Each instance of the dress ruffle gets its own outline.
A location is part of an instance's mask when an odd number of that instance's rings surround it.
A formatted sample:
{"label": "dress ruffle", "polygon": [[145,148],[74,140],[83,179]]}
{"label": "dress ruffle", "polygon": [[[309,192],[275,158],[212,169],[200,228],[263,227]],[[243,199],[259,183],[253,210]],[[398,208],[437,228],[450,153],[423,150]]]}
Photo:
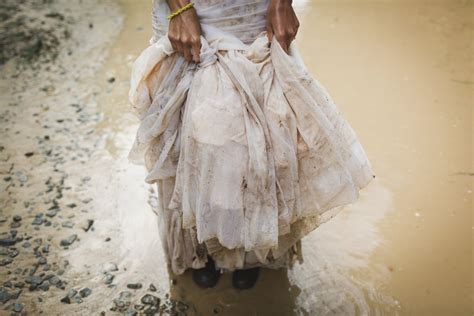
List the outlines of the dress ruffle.
{"label": "dress ruffle", "polygon": [[369,160],[354,131],[344,119],[324,87],[308,73],[293,42],[287,55],[276,40],[269,47],[266,33],[262,32],[249,46],[230,35],[222,35],[214,39],[202,36],[201,64],[190,63],[174,53],[167,36],[162,37],[143,51],[134,64],[129,97],[140,121],[134,144],[128,156],[131,162],[145,165],[148,171],[145,182],[156,183],[160,200],[160,232],[167,258],[175,273],[179,274],[189,267],[198,268],[204,266],[207,254],[212,255],[218,267],[231,270],[259,265],[270,267],[291,266],[296,258],[301,262],[300,239],[339,212],[342,206],[354,202],[359,196],[359,190],[366,186],[374,176]]}

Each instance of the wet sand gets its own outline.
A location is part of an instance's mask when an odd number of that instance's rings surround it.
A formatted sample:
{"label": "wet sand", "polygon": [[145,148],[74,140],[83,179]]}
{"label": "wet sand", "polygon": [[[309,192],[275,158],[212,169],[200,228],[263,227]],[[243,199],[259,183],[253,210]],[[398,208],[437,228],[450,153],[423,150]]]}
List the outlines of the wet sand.
{"label": "wet sand", "polygon": [[[24,74],[13,80],[11,65],[7,64],[1,78],[2,142],[1,158],[2,184],[1,232],[10,232],[13,226],[24,239],[15,242],[14,246],[2,247],[1,279],[12,284],[1,288],[11,293],[22,289],[17,299],[11,298],[2,305],[6,313],[20,303],[29,315],[78,315],[135,313],[157,307],[147,293],[160,299],[162,312],[185,311],[190,315],[378,315],[472,315],[472,174],[472,87],[473,83],[472,40],[474,7],[472,1],[453,1],[436,4],[416,2],[295,1],[302,26],[296,40],[308,69],[329,91],[344,115],[356,131],[373,164],[377,177],[362,193],[359,201],[303,239],[304,263],[289,271],[263,270],[255,289],[239,292],[231,287],[230,275],[224,275],[215,289],[200,290],[190,279],[190,271],[181,276],[168,275],[158,236],[155,213],[156,200],[154,187],[144,184],[145,170],[125,160],[138,124],[127,98],[131,63],[147,45],[150,37],[150,2],[122,0],[120,9],[108,2],[101,3],[100,9],[93,15],[91,4],[75,9],[78,28],[71,41],[64,44],[73,54],[59,57],[58,66],[33,79]],[[68,246],[61,246],[61,241],[74,234],[79,237]],[[19,282],[26,282],[26,287],[15,286]],[[12,257],[15,247],[20,253]],[[25,240],[33,245],[24,247]]]}

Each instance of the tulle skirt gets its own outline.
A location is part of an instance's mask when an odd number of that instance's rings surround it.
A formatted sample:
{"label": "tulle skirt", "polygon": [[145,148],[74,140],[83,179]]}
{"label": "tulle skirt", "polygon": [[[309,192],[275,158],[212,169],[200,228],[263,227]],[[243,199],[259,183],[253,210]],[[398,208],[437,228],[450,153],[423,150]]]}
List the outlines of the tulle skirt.
{"label": "tulle skirt", "polygon": [[367,156],[354,131],[346,121],[323,86],[309,74],[293,42],[288,55],[275,40],[269,45],[266,33],[262,32],[248,45],[243,46],[233,36],[222,34],[215,38],[202,35],[201,64],[188,62],[174,52],[167,36],[163,36],[144,50],[134,64],[131,79],[130,100],[140,121],[135,140],[129,154],[130,162],[145,165],[148,172],[145,182],[156,185],[159,198],[158,223],[164,251],[174,273],[181,274],[188,268],[199,268],[204,266],[210,255],[218,268],[230,270],[262,266],[270,268],[292,267],[296,260],[302,264],[301,239],[340,211],[342,207],[357,200],[359,193],[375,176]]}

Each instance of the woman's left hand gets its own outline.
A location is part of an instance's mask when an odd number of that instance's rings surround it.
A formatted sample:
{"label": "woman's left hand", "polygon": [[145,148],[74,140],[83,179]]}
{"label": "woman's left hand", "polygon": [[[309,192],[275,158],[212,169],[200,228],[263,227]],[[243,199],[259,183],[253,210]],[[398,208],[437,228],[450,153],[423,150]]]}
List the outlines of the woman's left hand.
{"label": "woman's left hand", "polygon": [[269,42],[271,42],[274,35],[286,53],[288,54],[289,46],[296,36],[299,26],[299,22],[292,6],[292,0],[270,0],[267,16],[267,34]]}

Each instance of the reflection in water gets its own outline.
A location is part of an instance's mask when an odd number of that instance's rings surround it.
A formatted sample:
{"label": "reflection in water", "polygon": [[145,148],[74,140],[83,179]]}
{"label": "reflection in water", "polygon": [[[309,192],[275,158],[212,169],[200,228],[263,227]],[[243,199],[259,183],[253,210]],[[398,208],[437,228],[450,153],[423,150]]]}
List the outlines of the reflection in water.
{"label": "reflection in water", "polygon": [[377,222],[393,209],[392,194],[375,180],[361,194],[360,200],[353,205],[348,207],[337,216],[303,239],[303,249],[306,261],[301,265],[296,266],[290,275],[291,282],[298,286],[302,291],[297,300],[297,305],[308,311],[315,312],[319,315],[334,314],[353,314],[357,312],[364,314],[375,311],[395,312],[398,303],[390,298],[379,294],[377,288],[384,279],[388,278],[388,270],[383,267],[372,267],[361,277],[353,271],[362,271],[369,266],[369,259],[374,250],[383,243],[376,226]]}

